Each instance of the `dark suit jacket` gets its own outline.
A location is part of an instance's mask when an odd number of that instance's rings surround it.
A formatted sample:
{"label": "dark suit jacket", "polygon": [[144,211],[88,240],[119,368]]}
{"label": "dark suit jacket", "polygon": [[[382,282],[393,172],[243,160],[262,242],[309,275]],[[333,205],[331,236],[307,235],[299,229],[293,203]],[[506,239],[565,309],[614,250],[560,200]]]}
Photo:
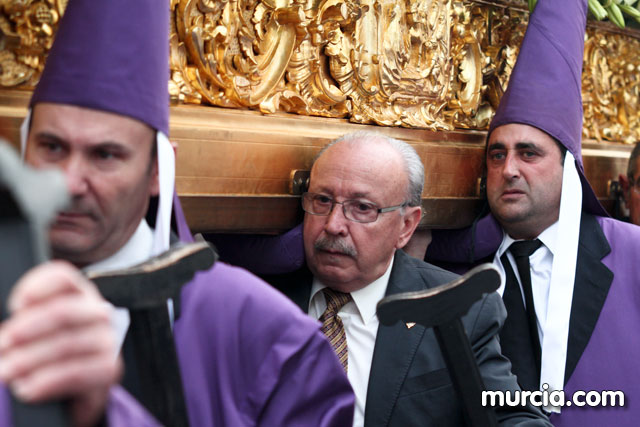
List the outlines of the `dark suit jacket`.
{"label": "dark suit jacket", "polygon": [[575,280],[570,317],[567,356],[565,371],[565,384],[567,383],[585,349],[594,329],[603,307],[614,276],[612,271],[602,262],[603,258],[611,252],[611,248],[595,216],[583,212],[580,229]]}
{"label": "dark suit jacket", "polygon": [[[379,325],[374,351],[365,408],[365,426],[464,426],[463,412],[454,390],[433,330],[417,325],[410,329],[400,322],[392,326]],[[505,310],[499,295],[494,292],[472,306],[469,312],[462,320],[478,362],[485,385],[488,390],[519,390],[515,377],[510,372],[510,364],[500,353],[497,334],[505,318]],[[453,280],[456,275],[397,251],[391,273],[386,295],[435,287]],[[312,280],[312,276],[308,269],[304,268],[291,274],[264,278],[292,299],[304,312],[308,311]],[[505,408],[496,409],[500,425],[550,425],[539,411],[531,407]]]}
{"label": "dark suit jacket", "polygon": [[[567,383],[586,347],[592,334],[607,297],[614,275],[601,260],[612,251],[609,243],[594,215],[583,212],[580,227],[576,272],[570,317],[568,344],[565,371],[565,384]],[[459,272],[465,272],[475,265],[485,262],[493,262],[495,253],[502,240],[502,233],[491,241],[478,243],[482,246],[482,251],[488,248],[493,252],[484,258],[471,263],[444,262],[439,260],[448,255],[446,250],[435,254],[427,252],[427,257],[432,263],[431,256],[438,258],[437,264],[444,268]],[[470,229],[466,229],[465,232],[458,232],[456,239],[456,244],[469,247]],[[434,247],[438,247],[447,237],[443,232],[440,240]]]}

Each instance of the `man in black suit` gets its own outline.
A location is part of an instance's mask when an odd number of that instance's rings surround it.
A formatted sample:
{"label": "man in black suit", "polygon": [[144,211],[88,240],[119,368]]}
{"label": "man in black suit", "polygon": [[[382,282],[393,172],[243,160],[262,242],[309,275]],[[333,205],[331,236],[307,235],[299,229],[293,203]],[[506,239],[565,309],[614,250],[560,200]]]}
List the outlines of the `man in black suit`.
{"label": "man in black suit", "polygon": [[[311,316],[319,319],[347,373],[356,395],[355,426],[463,425],[464,417],[433,331],[419,325],[399,323],[392,326],[380,325],[376,315],[376,303],[386,295],[434,287],[452,280],[455,275],[407,255],[399,249],[407,243],[421,219],[421,197],[424,180],[424,169],[419,157],[408,144],[374,133],[357,133],[342,137],[323,150],[312,168],[308,193],[303,194],[303,207],[306,212],[303,233],[307,265],[295,273],[267,278]],[[515,377],[510,372],[509,362],[501,355],[497,335],[506,314],[499,296],[495,292],[475,304],[463,320],[487,390],[519,390]],[[540,411],[528,406],[515,408],[503,407],[495,409],[502,425],[548,425]]]}

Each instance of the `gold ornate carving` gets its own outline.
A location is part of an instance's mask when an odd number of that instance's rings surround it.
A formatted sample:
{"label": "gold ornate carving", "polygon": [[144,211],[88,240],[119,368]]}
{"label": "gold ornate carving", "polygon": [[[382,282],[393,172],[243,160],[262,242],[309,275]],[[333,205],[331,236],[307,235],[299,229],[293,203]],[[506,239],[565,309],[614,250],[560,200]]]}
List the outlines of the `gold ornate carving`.
{"label": "gold ornate carving", "polygon": [[640,140],[640,40],[625,36],[616,36],[597,29],[589,29],[585,49],[585,66],[582,79],[583,87],[583,102],[584,116],[583,137],[599,140],[620,141],[634,143]]}
{"label": "gold ornate carving", "polygon": [[[353,122],[443,130],[462,129],[486,129],[498,103],[516,59],[528,18],[525,1],[508,3],[497,0],[169,0],[171,15],[171,76],[168,87],[174,104],[203,104],[240,109],[256,109],[264,113],[282,112],[347,119]],[[583,80],[585,119],[584,134],[586,138],[631,142],[640,138],[638,101],[640,61],[640,41],[633,33],[615,34],[606,25],[588,29]],[[0,52],[0,86],[30,88],[36,83],[58,21],[66,4],[66,0],[0,0],[0,30],[4,33],[6,48]]]}
{"label": "gold ornate carving", "polygon": [[[174,101],[205,103],[221,106],[258,108],[265,113],[284,111],[301,114],[349,118],[352,122],[437,129],[451,129],[455,127],[480,128],[485,127],[493,110],[484,99],[483,68],[489,61],[480,44],[489,18],[489,9],[467,3],[444,0],[397,1],[393,0],[320,0],[305,3],[293,0],[268,1],[209,2],[202,0],[174,0],[173,5],[176,33],[172,40],[173,63],[172,92]],[[508,34],[500,39],[511,40]]]}
{"label": "gold ornate carving", "polygon": [[6,87],[23,86],[29,88],[34,86],[43,68],[46,55],[52,44],[53,36],[59,20],[67,4],[67,0],[0,0],[0,30],[13,49],[3,49],[0,53],[0,87]]}

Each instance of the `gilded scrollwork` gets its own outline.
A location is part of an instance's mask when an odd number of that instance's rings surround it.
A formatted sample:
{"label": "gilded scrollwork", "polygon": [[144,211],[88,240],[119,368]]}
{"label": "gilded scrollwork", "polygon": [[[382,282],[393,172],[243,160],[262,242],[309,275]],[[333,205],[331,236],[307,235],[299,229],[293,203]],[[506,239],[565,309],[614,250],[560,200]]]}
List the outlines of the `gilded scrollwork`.
{"label": "gilded scrollwork", "polygon": [[450,39],[451,2],[440,0],[421,0],[410,2],[397,2],[390,0],[371,2],[355,26],[355,37],[361,41],[352,52],[352,65],[355,69],[354,90],[351,95],[352,103],[351,121],[363,123],[372,122],[388,126],[426,127],[436,129],[452,129],[451,124],[444,121],[439,113],[447,102],[448,90],[453,68],[449,56],[451,44]]}
{"label": "gilded scrollwork", "polygon": [[228,1],[198,0],[174,2],[175,27],[181,50],[185,49],[186,61],[177,61],[181,84],[185,76],[203,98],[210,104],[236,108],[257,106],[278,91],[293,52],[307,35],[305,15],[299,0],[273,0],[267,1],[245,0]]}
{"label": "gilded scrollwork", "polygon": [[[526,2],[454,0],[168,0],[171,13],[170,51],[171,71],[169,90],[173,103],[212,105],[241,109],[256,109],[265,113],[282,112],[347,119],[353,122],[443,130],[460,129],[486,129],[507,83],[527,24]],[[615,34],[599,26],[588,30],[583,78],[585,122],[584,136],[591,139],[631,142],[640,139],[639,91],[640,59],[640,36]],[[0,24],[5,46],[0,53],[0,87],[32,88],[37,80],[67,0],[0,0]]]}
{"label": "gilded scrollwork", "polygon": [[455,6],[456,25],[452,27],[454,38],[452,58],[457,67],[458,71],[452,83],[452,98],[444,113],[457,128],[486,129],[497,107],[506,86],[517,57],[518,48],[525,33],[528,15],[520,10],[490,8],[479,5],[468,7],[465,2]]}
{"label": "gilded scrollwork", "polygon": [[589,29],[585,48],[585,66],[582,79],[583,87],[583,105],[585,122],[583,129],[583,137],[599,140],[619,141],[634,143],[640,140],[640,55],[640,40],[625,36],[615,36],[597,29]]}
{"label": "gilded scrollwork", "polygon": [[52,44],[54,32],[67,4],[67,0],[0,0],[0,31],[13,48],[0,50],[0,87],[10,87],[23,86],[29,88],[34,86],[43,68],[46,55]]}

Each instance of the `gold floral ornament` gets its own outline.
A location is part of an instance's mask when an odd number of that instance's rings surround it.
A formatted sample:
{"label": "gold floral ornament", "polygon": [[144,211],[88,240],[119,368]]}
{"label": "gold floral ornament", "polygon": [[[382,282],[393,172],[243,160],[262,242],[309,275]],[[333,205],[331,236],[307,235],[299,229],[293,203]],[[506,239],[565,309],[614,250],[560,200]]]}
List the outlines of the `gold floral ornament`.
{"label": "gold floral ornament", "polygon": [[352,65],[354,69],[354,90],[350,95],[353,107],[351,121],[363,123],[371,122],[389,126],[426,127],[434,129],[452,129],[452,125],[444,121],[440,113],[446,104],[453,67],[449,60],[451,11],[450,2],[437,0],[421,0],[412,2],[379,1],[371,4],[356,23],[354,34],[359,43],[351,52]]}
{"label": "gold floral ornament", "polygon": [[0,3],[0,30],[3,34],[6,44],[7,40],[13,48],[3,48],[0,52],[0,86],[5,87],[11,87],[23,85],[29,88],[34,87],[44,66],[44,58],[46,53],[50,49],[57,24],[67,4],[67,0],[47,0],[37,1],[21,0],[17,1],[3,0]]}
{"label": "gold floral ornament", "polygon": [[584,118],[583,137],[591,139],[617,141],[633,144],[640,139],[640,66],[640,41],[627,36],[615,36],[597,29],[588,29],[588,38],[585,44],[585,66],[582,77]]}
{"label": "gold floral ornament", "polygon": [[299,2],[174,0],[171,4],[175,19],[175,32],[172,36],[172,69],[171,92],[174,102],[206,103],[219,106],[241,108],[256,108],[265,113],[284,111],[307,115],[349,118],[352,122],[446,130],[457,128],[484,129],[490,121],[516,57],[518,44],[526,27],[526,13],[522,10],[499,9],[497,14],[491,7],[462,1],[424,0],[401,2],[390,0],[328,0],[303,3]]}
{"label": "gold floral ornament", "polygon": [[279,0],[261,2],[244,0],[232,1],[191,0],[178,2],[175,9],[177,34],[186,51],[186,61],[178,62],[181,80],[185,77],[210,104],[231,107],[247,107],[262,103],[267,97],[271,96],[281,82],[294,49],[306,35],[305,16],[301,6],[297,1]]}
{"label": "gold floral ornament", "polygon": [[461,76],[463,89],[457,106],[467,115],[475,113],[480,100],[482,54],[476,36],[464,35],[461,65],[450,60],[451,44],[452,7],[451,2],[443,0],[418,0],[413,2],[333,0],[306,2],[293,0],[257,1],[227,1],[184,0],[172,2],[177,36],[171,43],[176,58],[172,81],[174,99],[189,102],[204,102],[219,106],[259,108],[263,112],[287,111],[301,114],[331,117],[349,117],[353,122],[452,130],[455,125],[441,114],[452,98],[450,91],[451,83]]}

